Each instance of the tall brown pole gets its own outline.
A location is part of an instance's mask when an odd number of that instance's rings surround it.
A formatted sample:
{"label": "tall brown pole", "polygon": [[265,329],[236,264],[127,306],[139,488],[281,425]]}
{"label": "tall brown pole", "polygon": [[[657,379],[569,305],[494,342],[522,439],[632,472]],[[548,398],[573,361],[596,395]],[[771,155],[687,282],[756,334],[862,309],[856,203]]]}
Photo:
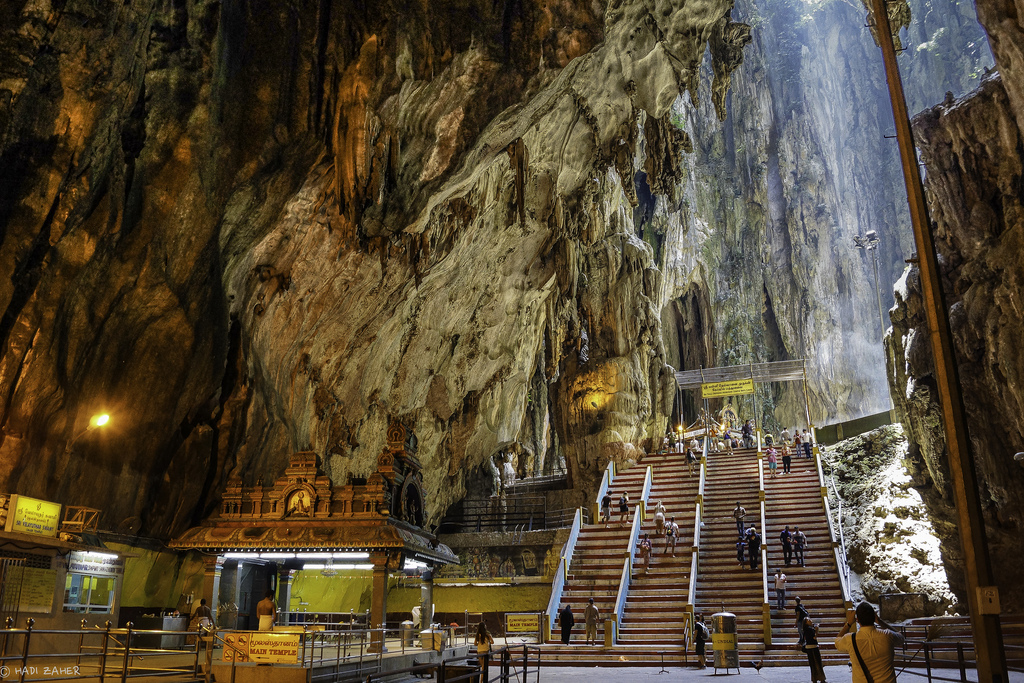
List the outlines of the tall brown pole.
{"label": "tall brown pole", "polygon": [[918,255],[923,302],[929,329],[936,382],[942,408],[945,436],[965,564],[967,591],[978,670],[978,680],[982,683],[1004,683],[1007,674],[998,614],[983,614],[979,588],[993,590],[994,584],[973,460],[970,454],[967,426],[949,325],[948,310],[944,302],[937,261],[909,118],[886,9],[886,0],[872,0],[878,40],[884,60],[912,223]]}

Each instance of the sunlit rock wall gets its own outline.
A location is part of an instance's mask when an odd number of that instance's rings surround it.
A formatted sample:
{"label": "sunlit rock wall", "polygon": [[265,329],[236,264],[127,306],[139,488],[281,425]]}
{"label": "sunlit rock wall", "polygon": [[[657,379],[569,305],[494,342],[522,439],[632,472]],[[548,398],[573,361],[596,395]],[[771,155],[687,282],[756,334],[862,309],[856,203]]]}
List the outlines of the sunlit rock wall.
{"label": "sunlit rock wall", "polygon": [[[674,121],[693,138],[694,153],[680,158],[680,183],[673,195],[650,199],[650,210],[640,219],[646,238],[658,246],[665,274],[663,324],[670,365],[684,368],[806,358],[811,422],[822,424],[889,409],[889,403],[871,258],[853,247],[853,236],[873,229],[880,235],[879,284],[885,310],[892,305],[891,289],[913,249],[902,179],[893,132],[892,116],[879,51],[865,25],[865,13],[858,3],[811,3],[783,1],[737,3],[734,15],[753,26],[753,40],[734,75],[723,124],[709,116],[710,101],[695,107],[684,97],[677,105]],[[971,2],[911,2],[912,22],[901,34],[907,50],[900,56],[912,112],[940,101],[948,89],[960,93],[971,89],[992,59]],[[762,388],[756,399],[771,429],[805,423],[804,396],[799,382]],[[745,397],[738,406],[744,417],[753,417],[753,400]]]}
{"label": "sunlit rock wall", "polygon": [[[915,135],[927,170],[925,185],[951,325],[985,523],[1004,610],[1024,607],[1019,558],[1024,551],[1021,528],[1024,523],[1024,470],[1012,457],[1024,448],[1024,362],[1019,344],[1024,334],[1024,193],[1022,189],[1021,120],[1004,83],[1021,78],[1011,63],[999,76],[989,77],[978,90],[961,99],[948,101],[919,115],[914,122]],[[910,457],[930,511],[941,533],[943,554],[953,590],[965,601],[963,565],[943,430],[917,268],[912,266],[897,285],[890,350],[892,379],[898,413],[911,438]]]}
{"label": "sunlit rock wall", "polygon": [[840,442],[823,450],[823,469],[830,483],[829,491],[835,528],[843,527],[842,537],[851,574],[851,590],[855,601],[866,600],[878,604],[883,593],[922,593],[924,611],[907,616],[933,616],[956,610],[941,556],[939,539],[951,533],[948,528],[939,533],[904,462],[908,448],[908,441],[900,425],[890,425]]}
{"label": "sunlit rock wall", "polygon": [[[640,139],[657,139],[660,173],[669,176],[687,141],[669,122],[670,107],[682,91],[697,89],[701,62],[710,49],[715,77],[711,99],[721,105],[750,30],[729,20],[728,0],[694,1],[352,3],[328,0],[282,3],[132,0],[120,3],[20,2],[0,16],[0,227],[0,342],[0,489],[101,508],[105,527],[166,536],[204,517],[232,473],[251,483],[278,475],[291,451],[313,448],[336,485],[374,470],[388,421],[399,418],[416,431],[432,521],[464,493],[465,477],[501,449],[517,448],[522,473],[545,472],[565,461],[580,498],[609,458],[628,460],[664,426],[673,394],[660,331],[661,278],[652,247],[636,237],[633,221],[634,169],[645,160]],[[85,432],[88,416],[102,409],[113,415],[110,428]]]}

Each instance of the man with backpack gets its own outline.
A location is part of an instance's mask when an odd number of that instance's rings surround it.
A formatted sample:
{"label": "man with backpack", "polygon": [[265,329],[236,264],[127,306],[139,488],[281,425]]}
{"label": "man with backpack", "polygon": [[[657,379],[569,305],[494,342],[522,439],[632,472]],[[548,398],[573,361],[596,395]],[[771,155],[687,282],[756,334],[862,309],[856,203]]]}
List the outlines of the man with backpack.
{"label": "man with backpack", "polygon": [[694,625],[694,637],[695,651],[699,664],[699,668],[706,669],[705,644],[711,638],[709,630],[703,621],[702,615],[698,614],[695,618]]}

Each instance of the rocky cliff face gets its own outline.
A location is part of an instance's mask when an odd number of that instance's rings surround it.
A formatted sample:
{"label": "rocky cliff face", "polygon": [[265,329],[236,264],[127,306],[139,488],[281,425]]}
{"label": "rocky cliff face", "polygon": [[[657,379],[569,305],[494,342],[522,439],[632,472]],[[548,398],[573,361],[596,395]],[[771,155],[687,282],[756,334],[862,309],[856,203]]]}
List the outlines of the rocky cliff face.
{"label": "rocky cliff face", "polygon": [[[23,3],[0,19],[0,184],[0,262],[11,277],[0,282],[0,488],[105,509],[104,526],[171,534],[204,516],[230,472],[251,480],[278,473],[292,450],[313,448],[336,483],[372,471],[389,420],[400,419],[416,430],[435,517],[464,493],[464,476],[500,450],[515,446],[525,469],[541,472],[564,459],[581,495],[608,457],[629,458],[647,437],[662,431],[673,393],[659,328],[661,279],[652,249],[632,230],[633,174],[646,162],[653,184],[667,189],[688,138],[669,122],[670,107],[682,91],[697,97],[701,60],[710,48],[715,78],[704,95],[722,111],[731,73],[741,61],[750,28],[730,20],[731,2],[589,2],[351,3],[322,0],[269,5],[201,0],[134,0],[116,5],[46,0]],[[108,431],[85,431],[88,416],[102,408],[114,417]]]}
{"label": "rocky cliff face", "polygon": [[[959,369],[959,376],[969,423],[971,451],[978,477],[989,542],[1004,609],[1019,609],[1024,603],[1019,567],[1011,559],[1024,552],[1021,536],[1024,473],[1013,457],[1024,445],[1024,362],[1018,349],[1021,337],[1022,285],[1024,281],[1024,227],[1020,117],[1004,83],[1020,77],[1011,61],[966,98],[946,102],[917,116],[914,131],[927,169],[926,190]],[[917,269],[912,265],[897,285],[890,348],[892,380],[899,414],[911,437],[910,454],[916,477],[941,534],[943,555],[952,586],[964,600],[963,568],[943,431]]]}
{"label": "rocky cliff face", "polygon": [[[886,410],[889,406],[871,256],[853,249],[853,236],[875,229],[879,236],[879,285],[886,310],[892,301],[889,283],[895,282],[913,248],[895,140],[884,137],[894,129],[880,53],[865,25],[864,8],[841,2],[812,3],[784,2],[739,2],[734,13],[754,27],[752,43],[733,77],[726,118],[720,125],[701,108],[681,100],[677,120],[694,140],[694,153],[680,159],[681,181],[675,194],[658,199],[643,223],[646,231],[662,248],[664,325],[669,363],[684,368],[806,358],[811,422],[821,424]],[[941,100],[948,89],[960,93],[971,89],[992,59],[970,3],[953,1],[909,3],[910,27],[901,34],[906,50],[900,58],[913,112]],[[755,399],[769,429],[805,423],[804,396],[798,383],[762,388]],[[753,400],[741,399],[741,413],[753,416]]]}

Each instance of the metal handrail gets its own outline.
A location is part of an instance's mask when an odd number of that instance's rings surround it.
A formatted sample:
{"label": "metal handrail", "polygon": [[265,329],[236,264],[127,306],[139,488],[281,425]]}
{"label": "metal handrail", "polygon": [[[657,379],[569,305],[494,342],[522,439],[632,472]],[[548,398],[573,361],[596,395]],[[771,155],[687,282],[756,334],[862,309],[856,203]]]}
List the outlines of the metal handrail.
{"label": "metal handrail", "polygon": [[553,627],[557,617],[558,609],[562,596],[565,581],[568,575],[569,566],[582,525],[582,511],[578,508],[575,515],[573,525],[568,538],[562,549],[559,566],[552,581],[552,588],[546,612],[549,622],[548,634]]}
{"label": "metal handrail", "polygon": [[615,477],[615,468],[614,461],[610,460],[607,465],[602,476],[602,481],[597,493],[595,500],[595,504],[598,506],[598,510],[600,510],[601,501],[605,494],[607,494],[610,489]]}
{"label": "metal handrail", "polygon": [[767,554],[766,506],[765,501],[766,495],[764,479],[764,461],[762,452],[759,450],[757,457],[758,463],[760,522],[760,532],[762,536],[762,542],[760,547],[763,595],[763,606],[762,610],[763,620],[764,641],[766,646],[771,645],[771,630]]}
{"label": "metal handrail", "polygon": [[707,464],[708,440],[705,438],[699,468],[698,494],[695,503],[694,529],[691,550],[691,566],[687,592],[687,605],[695,605],[696,589],[696,582],[699,565],[699,556],[701,535],[700,533],[702,522],[703,499],[707,475]]}
{"label": "metal handrail", "polygon": [[617,639],[619,626],[622,622],[623,615],[625,604],[627,598],[632,576],[632,553],[628,553],[624,560],[614,607],[613,619],[615,624],[615,631],[613,635],[613,642]]}
{"label": "metal handrail", "polygon": [[648,506],[649,497],[653,482],[653,471],[651,465],[647,465],[640,501],[643,517],[646,518],[646,510]]}

